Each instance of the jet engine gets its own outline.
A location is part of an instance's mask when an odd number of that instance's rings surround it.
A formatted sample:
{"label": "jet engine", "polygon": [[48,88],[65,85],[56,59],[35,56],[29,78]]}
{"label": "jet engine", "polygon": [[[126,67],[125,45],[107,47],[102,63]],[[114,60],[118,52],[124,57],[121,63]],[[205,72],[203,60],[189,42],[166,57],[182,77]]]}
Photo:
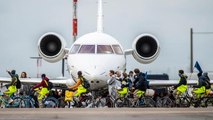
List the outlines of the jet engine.
{"label": "jet engine", "polygon": [[133,56],[137,61],[141,63],[146,64],[153,62],[158,56],[160,51],[159,43],[156,37],[150,34],[142,34],[138,36],[137,36],[134,41],[132,45],[132,47],[134,51],[132,52]]}
{"label": "jet engine", "polygon": [[48,32],[41,36],[38,42],[38,50],[39,54],[42,58],[48,62],[54,63],[55,62],[56,62],[60,60],[64,57],[66,53],[65,46],[65,42],[64,38],[60,35],[56,33],[50,32]]}

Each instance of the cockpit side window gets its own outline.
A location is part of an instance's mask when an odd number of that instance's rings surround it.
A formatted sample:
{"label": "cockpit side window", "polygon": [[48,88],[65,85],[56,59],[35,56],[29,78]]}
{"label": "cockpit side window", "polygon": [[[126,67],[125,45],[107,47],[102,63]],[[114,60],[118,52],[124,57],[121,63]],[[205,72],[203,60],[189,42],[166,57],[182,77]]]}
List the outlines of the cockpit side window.
{"label": "cockpit side window", "polygon": [[119,55],[123,54],[123,52],[120,46],[118,45],[112,45],[113,48],[116,54],[121,54]]}
{"label": "cockpit side window", "polygon": [[95,45],[82,45],[78,53],[95,53]]}
{"label": "cockpit side window", "polygon": [[74,54],[77,53],[78,49],[79,50],[80,45],[77,44],[73,46],[70,52],[70,54]]}
{"label": "cockpit side window", "polygon": [[114,53],[110,45],[97,45],[97,53],[100,54],[113,54]]}

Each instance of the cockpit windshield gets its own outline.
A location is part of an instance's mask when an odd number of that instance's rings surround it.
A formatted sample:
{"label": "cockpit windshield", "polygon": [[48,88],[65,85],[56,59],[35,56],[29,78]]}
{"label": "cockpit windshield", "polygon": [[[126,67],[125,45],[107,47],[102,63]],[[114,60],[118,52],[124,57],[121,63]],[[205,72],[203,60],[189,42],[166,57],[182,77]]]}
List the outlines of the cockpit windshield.
{"label": "cockpit windshield", "polygon": [[77,53],[78,49],[79,50],[80,45],[77,44],[73,46],[70,52],[70,54],[74,54]]}
{"label": "cockpit windshield", "polygon": [[96,54],[94,53],[101,54],[115,54],[122,55],[123,53],[123,52],[120,46],[118,45],[84,45],[77,44],[73,45],[73,46],[70,51],[70,54],[83,53],[89,53]]}
{"label": "cockpit windshield", "polygon": [[122,50],[119,45],[112,45],[113,49],[114,49],[115,53],[120,55],[123,54]]}
{"label": "cockpit windshield", "polygon": [[100,54],[113,54],[113,51],[111,46],[109,45],[97,45],[97,53]]}
{"label": "cockpit windshield", "polygon": [[82,45],[78,53],[95,53],[95,45]]}

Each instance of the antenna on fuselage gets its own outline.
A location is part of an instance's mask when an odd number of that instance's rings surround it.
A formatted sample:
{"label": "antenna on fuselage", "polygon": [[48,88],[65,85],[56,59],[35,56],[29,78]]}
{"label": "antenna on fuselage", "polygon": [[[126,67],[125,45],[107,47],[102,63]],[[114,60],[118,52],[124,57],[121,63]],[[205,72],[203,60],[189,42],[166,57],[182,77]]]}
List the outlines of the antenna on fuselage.
{"label": "antenna on fuselage", "polygon": [[98,0],[98,7],[97,20],[97,32],[103,32],[103,8],[102,4],[103,4],[102,0]]}

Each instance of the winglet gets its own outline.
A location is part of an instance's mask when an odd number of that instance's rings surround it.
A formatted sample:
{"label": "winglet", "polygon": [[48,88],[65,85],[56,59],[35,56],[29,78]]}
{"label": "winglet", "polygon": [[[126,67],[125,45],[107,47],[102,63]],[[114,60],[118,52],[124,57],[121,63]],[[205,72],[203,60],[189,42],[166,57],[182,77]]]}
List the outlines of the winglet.
{"label": "winglet", "polygon": [[103,11],[102,6],[103,8],[102,3],[103,5],[102,0],[99,0],[98,3],[98,7],[97,20],[97,32],[103,32]]}

